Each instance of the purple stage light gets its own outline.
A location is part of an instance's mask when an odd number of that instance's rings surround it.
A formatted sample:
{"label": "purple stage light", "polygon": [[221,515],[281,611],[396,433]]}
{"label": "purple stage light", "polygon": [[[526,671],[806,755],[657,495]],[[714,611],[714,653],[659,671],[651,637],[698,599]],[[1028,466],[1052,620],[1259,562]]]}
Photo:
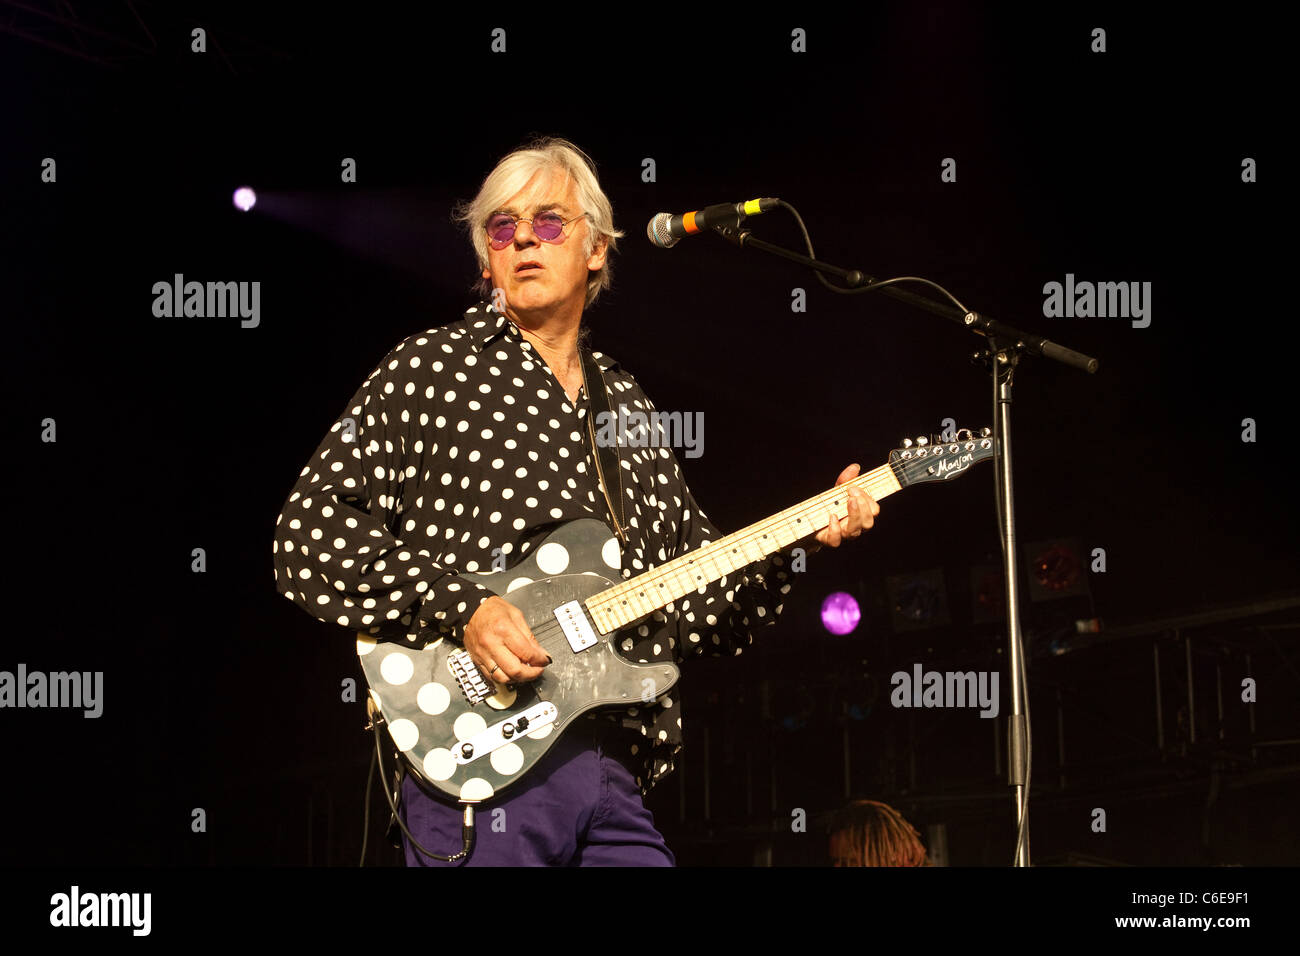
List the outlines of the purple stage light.
{"label": "purple stage light", "polygon": [[233,195],[233,199],[234,205],[243,211],[247,212],[256,204],[256,195],[253,189],[249,187],[240,187]]}
{"label": "purple stage light", "polygon": [[821,609],[822,622],[826,629],[833,634],[844,635],[853,631],[859,623],[861,618],[860,608],[855,598],[847,592],[833,592],[824,599]]}

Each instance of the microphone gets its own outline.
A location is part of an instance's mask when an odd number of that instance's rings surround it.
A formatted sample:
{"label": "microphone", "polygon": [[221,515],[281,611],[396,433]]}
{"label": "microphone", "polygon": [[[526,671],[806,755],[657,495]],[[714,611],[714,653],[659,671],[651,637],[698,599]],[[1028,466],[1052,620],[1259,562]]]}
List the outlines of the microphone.
{"label": "microphone", "polygon": [[651,219],[647,226],[647,236],[654,245],[663,248],[670,248],[685,237],[719,225],[735,223],[748,216],[764,213],[776,207],[781,200],[773,198],[762,198],[734,204],[716,204],[681,215],[659,213]]}

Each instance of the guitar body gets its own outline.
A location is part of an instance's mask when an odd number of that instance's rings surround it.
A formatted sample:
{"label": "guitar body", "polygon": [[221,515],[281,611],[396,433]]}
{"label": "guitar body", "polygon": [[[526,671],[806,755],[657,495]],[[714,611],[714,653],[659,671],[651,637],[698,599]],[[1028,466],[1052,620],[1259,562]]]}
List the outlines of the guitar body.
{"label": "guitar body", "polygon": [[[498,572],[461,574],[501,596],[520,609],[539,642],[554,660],[537,680],[509,687],[483,675],[460,646],[442,638],[420,650],[359,635],[358,653],[371,693],[397,746],[420,777],[452,799],[478,802],[495,796],[530,770],[580,715],[597,708],[646,704],[675,685],[680,673],[672,663],[635,664],[624,659],[615,647],[619,632],[600,635],[581,602],[621,582],[621,551],[604,522],[583,518],[558,527],[514,567]],[[570,640],[559,619],[586,637]]]}

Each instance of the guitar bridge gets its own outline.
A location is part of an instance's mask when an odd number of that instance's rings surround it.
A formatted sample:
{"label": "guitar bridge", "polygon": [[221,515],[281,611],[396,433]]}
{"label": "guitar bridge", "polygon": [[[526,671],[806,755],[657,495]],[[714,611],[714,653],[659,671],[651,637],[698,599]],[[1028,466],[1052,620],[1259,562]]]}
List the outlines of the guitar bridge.
{"label": "guitar bridge", "polygon": [[497,693],[488,682],[467,651],[460,650],[448,656],[448,664],[459,687],[471,706],[478,704]]}

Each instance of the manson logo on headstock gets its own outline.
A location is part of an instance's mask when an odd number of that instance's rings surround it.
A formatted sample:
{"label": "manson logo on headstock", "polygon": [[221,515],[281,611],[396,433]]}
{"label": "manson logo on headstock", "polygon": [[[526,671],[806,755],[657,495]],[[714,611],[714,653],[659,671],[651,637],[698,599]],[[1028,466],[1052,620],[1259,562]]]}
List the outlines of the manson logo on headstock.
{"label": "manson logo on headstock", "polygon": [[973,461],[974,457],[973,453],[966,453],[958,456],[939,459],[937,463],[931,467],[932,473],[937,477],[948,478],[965,470]]}

